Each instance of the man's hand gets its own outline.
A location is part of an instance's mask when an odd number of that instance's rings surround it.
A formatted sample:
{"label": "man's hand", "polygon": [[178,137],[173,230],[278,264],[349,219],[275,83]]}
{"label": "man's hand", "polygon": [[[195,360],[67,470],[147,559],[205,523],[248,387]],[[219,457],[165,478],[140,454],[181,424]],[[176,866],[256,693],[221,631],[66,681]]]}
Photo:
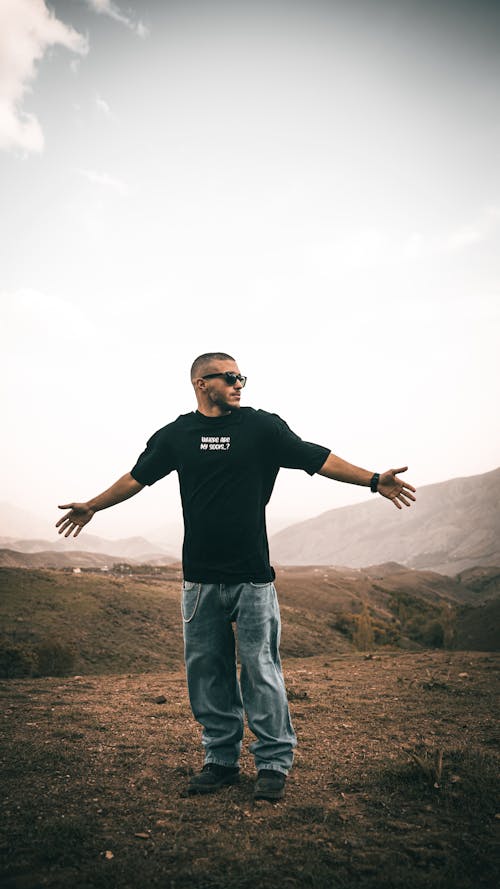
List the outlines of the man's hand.
{"label": "man's hand", "polygon": [[74,533],[75,539],[82,529],[92,518],[96,511],[89,507],[88,503],[71,503],[63,505],[59,505],[58,509],[69,509],[71,510],[56,523],[56,527],[60,526],[59,534],[66,532],[63,536],[68,537]]}
{"label": "man's hand", "polygon": [[59,506],[60,509],[69,509],[71,510],[56,523],[56,527],[60,527],[59,534],[66,532],[64,537],[70,537],[74,532],[74,537],[78,536],[83,527],[90,521],[95,513],[115,505],[137,494],[145,486],[135,480],[131,473],[126,473],[104,492],[84,503],[71,503]]}
{"label": "man's hand", "polygon": [[397,477],[397,474],[406,471],[408,466],[397,469],[391,469],[381,474],[379,479],[377,491],[383,496],[391,500],[398,509],[401,509],[403,504],[410,507],[412,501],[417,500],[413,495],[416,490],[413,486]]}

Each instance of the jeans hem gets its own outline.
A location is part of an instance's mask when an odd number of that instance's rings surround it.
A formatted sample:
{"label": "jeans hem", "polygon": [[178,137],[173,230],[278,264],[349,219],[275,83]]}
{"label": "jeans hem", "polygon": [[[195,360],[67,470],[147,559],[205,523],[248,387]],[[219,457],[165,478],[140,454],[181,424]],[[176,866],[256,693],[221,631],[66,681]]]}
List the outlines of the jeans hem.
{"label": "jeans hem", "polygon": [[239,768],[239,762],[230,762],[222,760],[212,756],[207,756],[205,759],[205,765],[210,763],[228,768]]}
{"label": "jeans hem", "polygon": [[287,768],[277,764],[270,763],[268,764],[255,764],[258,772],[267,770],[279,772],[287,777],[289,770]]}

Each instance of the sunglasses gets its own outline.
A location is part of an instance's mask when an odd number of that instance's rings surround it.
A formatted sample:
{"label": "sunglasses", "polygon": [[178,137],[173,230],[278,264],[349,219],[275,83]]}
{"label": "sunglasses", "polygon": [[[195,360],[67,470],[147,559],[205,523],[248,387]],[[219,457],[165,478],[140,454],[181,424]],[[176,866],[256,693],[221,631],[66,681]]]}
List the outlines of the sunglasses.
{"label": "sunglasses", "polygon": [[232,372],[220,372],[218,373],[214,373],[208,374],[203,376],[202,379],[209,379],[218,377],[222,377],[225,381],[227,385],[233,386],[238,380],[240,383],[242,388],[246,385],[247,377],[243,375]]}

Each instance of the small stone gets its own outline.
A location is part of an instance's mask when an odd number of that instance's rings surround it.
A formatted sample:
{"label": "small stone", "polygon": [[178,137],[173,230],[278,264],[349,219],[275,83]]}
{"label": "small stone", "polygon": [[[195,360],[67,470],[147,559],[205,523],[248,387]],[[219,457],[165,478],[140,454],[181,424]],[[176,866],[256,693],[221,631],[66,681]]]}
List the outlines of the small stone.
{"label": "small stone", "polygon": [[160,695],[156,697],[154,701],[157,704],[164,704],[167,702],[167,698],[163,695]]}
{"label": "small stone", "polygon": [[395,830],[404,831],[410,831],[414,829],[414,825],[410,823],[399,820],[393,820],[387,821],[387,825],[391,828]]}
{"label": "small stone", "polygon": [[108,850],[106,850],[104,854],[105,859],[110,860],[114,858],[114,855],[112,851]]}
{"label": "small stone", "polygon": [[469,676],[470,675],[466,672],[462,672],[458,674],[459,679],[460,678],[468,678]]}

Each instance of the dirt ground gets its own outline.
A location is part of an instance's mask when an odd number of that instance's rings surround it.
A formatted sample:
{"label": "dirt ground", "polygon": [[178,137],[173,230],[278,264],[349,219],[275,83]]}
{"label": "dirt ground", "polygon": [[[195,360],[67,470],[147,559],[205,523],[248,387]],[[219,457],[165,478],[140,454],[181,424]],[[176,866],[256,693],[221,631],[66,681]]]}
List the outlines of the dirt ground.
{"label": "dirt ground", "polygon": [[204,798],[186,796],[187,777],[202,766],[199,728],[191,717],[183,673],[12,680],[1,683],[2,785],[0,836],[3,889],[35,889],[39,887],[163,887],[171,889],[241,889],[277,887],[424,889],[497,887],[500,875],[499,833],[500,829],[498,687],[499,655],[480,652],[429,652],[326,656],[285,662],[284,668],[299,745],[283,802],[252,802],[254,770],[245,735],[241,783]]}

